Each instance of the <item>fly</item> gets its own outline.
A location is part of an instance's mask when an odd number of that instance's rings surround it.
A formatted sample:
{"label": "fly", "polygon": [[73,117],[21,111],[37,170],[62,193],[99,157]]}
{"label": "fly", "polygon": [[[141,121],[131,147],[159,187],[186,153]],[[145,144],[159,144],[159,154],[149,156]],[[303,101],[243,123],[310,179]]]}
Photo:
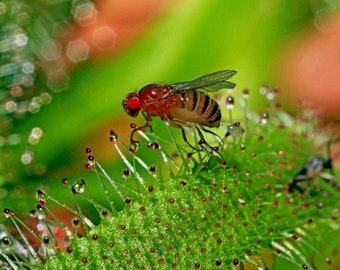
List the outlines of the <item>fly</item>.
{"label": "fly", "polygon": [[159,117],[170,125],[181,129],[184,140],[192,149],[199,150],[189,143],[185,135],[184,126],[195,127],[197,130],[201,140],[201,144],[205,143],[201,129],[205,131],[214,133],[205,129],[205,127],[219,127],[221,119],[221,111],[217,102],[206,94],[206,92],[214,92],[224,88],[231,89],[235,87],[235,83],[228,81],[228,79],[235,75],[237,71],[231,70],[223,70],[205,75],[191,81],[182,82],[170,84],[150,84],[145,86],[137,92],[133,92],[129,93],[122,103],[124,109],[126,113],[133,117],[137,117],[140,111],[145,117],[146,121],[145,125],[137,128],[132,131],[130,138],[131,145],[140,144],[134,138],[135,132],[151,126],[153,117]]}

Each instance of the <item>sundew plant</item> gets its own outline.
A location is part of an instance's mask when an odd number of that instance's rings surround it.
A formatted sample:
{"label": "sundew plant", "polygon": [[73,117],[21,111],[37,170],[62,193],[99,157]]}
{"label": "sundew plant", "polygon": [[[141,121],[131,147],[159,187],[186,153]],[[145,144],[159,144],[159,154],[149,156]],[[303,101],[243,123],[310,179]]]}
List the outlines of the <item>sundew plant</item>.
{"label": "sundew plant", "polygon": [[[338,126],[317,114],[317,107],[300,106],[293,115],[283,108],[293,106],[284,102],[288,90],[259,85],[278,85],[275,71],[279,64],[277,52],[298,28],[314,22],[320,27],[324,16],[339,7],[334,1],[250,1],[246,5],[240,1],[171,1],[166,5],[161,1],[92,1],[88,0],[58,1],[51,0],[37,1],[5,0],[0,2],[0,201],[3,212],[0,228],[0,269],[294,269],[340,269],[339,249],[340,179],[337,148],[339,141]],[[156,116],[146,124],[141,112],[138,118],[132,118],[123,111],[122,102],[128,92],[137,91],[149,83],[186,81],[223,69],[238,70],[228,86],[206,93],[220,106],[222,117],[219,127],[203,129],[195,123],[196,117],[181,129],[169,125]]]}
{"label": "sundew plant", "polygon": [[[247,89],[240,93],[222,91],[214,96],[223,109],[223,123],[216,131],[218,135],[205,133],[206,141],[200,141],[193,129],[187,128],[188,137],[201,151],[194,151],[175,133],[179,132],[160,121],[154,121],[153,130],[139,131],[140,145],[137,151],[120,140],[119,135],[112,129],[108,135],[107,145],[117,152],[125,165],[120,178],[113,178],[96,159],[95,145],[84,150],[88,160],[85,167],[90,173],[72,183],[65,177],[61,184],[68,186],[74,195],[76,203],[80,198],[88,201],[99,218],[98,225],[89,219],[82,208],[69,206],[39,188],[37,192],[37,207],[30,212],[31,220],[28,225],[16,217],[14,209],[5,208],[4,213],[17,231],[15,236],[3,227],[1,249],[4,268],[55,269],[77,268],[84,269],[249,269],[274,269],[278,259],[290,262],[291,269],[332,269],[332,262],[336,252],[336,238],[339,228],[339,183],[334,179],[324,179],[322,175],[328,167],[315,168],[316,156],[323,157],[322,162],[327,160],[327,146],[333,135],[318,130],[311,114],[307,110],[295,119],[280,109],[278,90],[263,87],[260,92],[268,99],[269,106],[259,114],[248,110],[247,104],[250,93]],[[68,223],[63,222],[52,210],[53,204],[71,217]],[[104,201],[92,196],[94,187],[104,194]],[[313,164],[307,162],[312,156]],[[338,172],[330,171],[335,176]]]}

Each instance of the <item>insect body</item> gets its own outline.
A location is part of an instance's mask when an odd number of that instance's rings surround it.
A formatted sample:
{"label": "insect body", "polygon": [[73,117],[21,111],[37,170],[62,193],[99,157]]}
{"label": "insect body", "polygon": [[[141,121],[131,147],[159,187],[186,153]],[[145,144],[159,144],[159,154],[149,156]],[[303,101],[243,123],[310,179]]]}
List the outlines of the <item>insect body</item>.
{"label": "insect body", "polygon": [[138,92],[131,92],[123,101],[123,108],[131,117],[136,117],[141,110],[147,121],[145,125],[133,130],[130,139],[132,144],[138,142],[133,139],[134,133],[138,130],[151,126],[152,117],[157,116],[171,125],[182,129],[183,139],[191,146],[186,139],[183,127],[185,126],[196,127],[202,140],[202,134],[197,126],[206,127],[218,127],[221,119],[221,112],[219,106],[216,101],[208,96],[204,91],[212,92],[217,91],[223,88],[234,88],[235,84],[226,80],[237,73],[233,70],[222,70],[198,78],[192,81],[169,84],[150,84],[144,87]]}
{"label": "insect body", "polygon": [[325,159],[321,157],[317,156],[313,156],[308,159],[299,172],[291,181],[288,185],[287,190],[290,193],[294,191],[295,189],[302,193],[303,193],[303,189],[301,188],[300,184],[309,180],[313,180],[319,177],[330,182],[333,186],[339,189],[340,187],[339,183],[335,180],[333,175],[324,171],[326,169],[332,169],[332,162],[330,158]]}

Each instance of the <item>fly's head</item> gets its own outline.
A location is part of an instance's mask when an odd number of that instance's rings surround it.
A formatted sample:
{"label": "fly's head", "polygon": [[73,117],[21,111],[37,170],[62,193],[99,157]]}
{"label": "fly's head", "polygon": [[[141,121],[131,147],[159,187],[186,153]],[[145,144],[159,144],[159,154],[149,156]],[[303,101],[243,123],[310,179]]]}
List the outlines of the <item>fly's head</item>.
{"label": "fly's head", "polygon": [[127,95],[127,97],[123,100],[122,104],[124,109],[127,114],[133,117],[137,117],[139,112],[141,109],[141,103],[137,92],[132,92]]}

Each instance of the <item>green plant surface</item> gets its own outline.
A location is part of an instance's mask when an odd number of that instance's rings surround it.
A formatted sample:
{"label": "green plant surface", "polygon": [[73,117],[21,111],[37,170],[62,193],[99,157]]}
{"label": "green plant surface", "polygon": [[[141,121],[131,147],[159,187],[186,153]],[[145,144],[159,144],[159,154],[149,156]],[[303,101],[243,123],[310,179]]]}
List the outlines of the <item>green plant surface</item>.
{"label": "green plant surface", "polygon": [[[95,157],[95,151],[87,150],[88,160],[87,166],[93,176],[88,175],[85,181],[69,182],[77,201],[88,200],[90,207],[86,209],[99,218],[95,225],[91,224],[79,210],[71,210],[59,203],[59,211],[71,217],[78,217],[80,224],[71,219],[72,228],[83,237],[73,234],[65,251],[55,253],[56,240],[51,233],[43,233],[45,237],[39,252],[47,262],[43,264],[37,259],[38,269],[63,269],[73,267],[84,269],[147,269],[151,268],[162,269],[248,269],[250,264],[259,269],[286,269],[331,269],[328,260],[337,270],[338,260],[335,253],[339,235],[339,183],[322,180],[321,173],[300,183],[301,191],[297,189],[287,192],[287,186],[310,157],[319,154],[320,145],[326,153],[325,135],[316,131],[312,118],[308,118],[307,114],[296,121],[278,107],[275,98],[264,114],[258,114],[248,111],[244,97],[236,95],[237,104],[231,113],[236,124],[222,125],[219,131],[228,135],[221,142],[209,134],[205,134],[207,140],[201,153],[189,152],[183,141],[172,136],[173,130],[160,121],[155,123],[154,133],[146,132],[137,153],[132,154],[116,133],[111,131],[111,145],[120,155],[127,169],[126,177],[115,178],[111,176]],[[45,226],[56,223],[57,219],[44,217],[55,204],[55,199],[52,191],[47,194],[41,193],[38,197],[39,206],[34,216],[43,216],[38,223]],[[331,234],[333,240],[328,242],[327,251],[320,248],[319,244],[324,244]],[[262,252],[279,256],[282,260],[270,260]],[[207,143],[213,146],[218,142],[220,157]],[[17,223],[17,219],[7,211],[7,218]],[[271,97],[274,92],[269,88],[266,96]],[[163,124],[167,132],[158,133]],[[153,143],[160,142],[161,149]],[[144,154],[153,158],[144,159]],[[176,159],[173,155],[174,151],[178,154]],[[246,113],[238,115],[238,110]],[[335,178],[340,174],[335,170]],[[95,195],[100,190],[102,196]],[[107,200],[97,200],[103,196]],[[125,206],[120,210],[122,201]],[[63,249],[63,242],[58,246]]]}

